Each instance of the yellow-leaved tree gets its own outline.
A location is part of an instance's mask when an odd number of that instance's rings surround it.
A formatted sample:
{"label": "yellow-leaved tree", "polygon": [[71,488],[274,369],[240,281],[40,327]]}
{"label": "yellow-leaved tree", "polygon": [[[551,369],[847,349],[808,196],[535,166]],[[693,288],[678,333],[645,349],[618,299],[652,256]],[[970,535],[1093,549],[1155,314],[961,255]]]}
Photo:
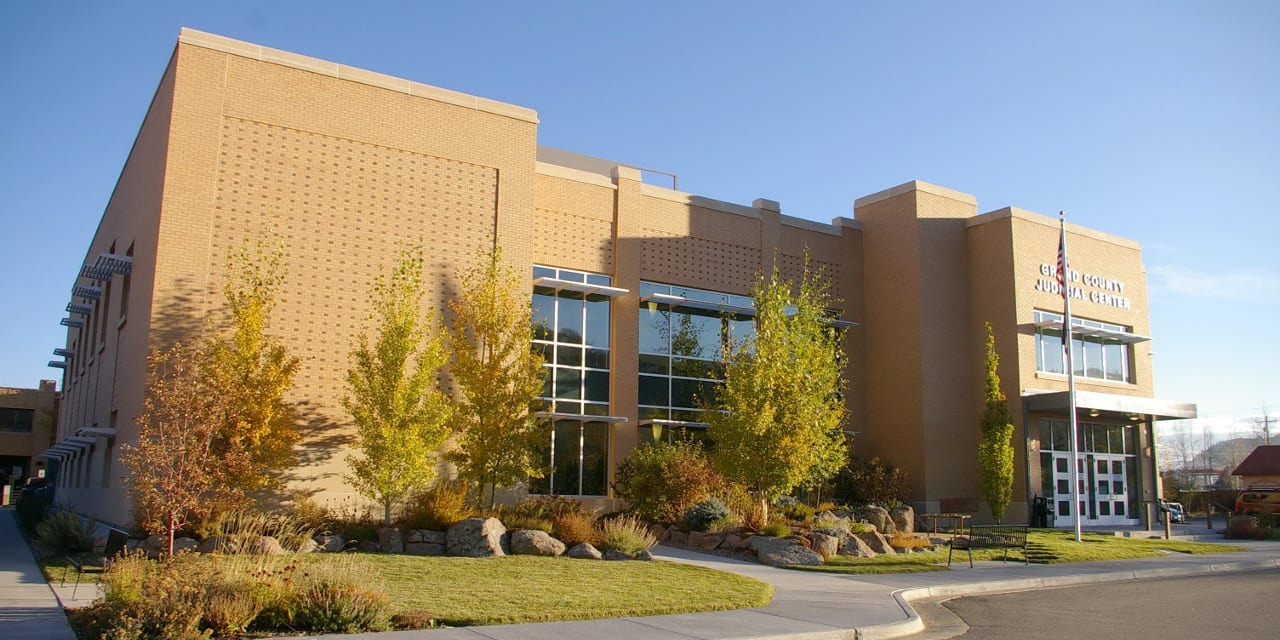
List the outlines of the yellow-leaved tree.
{"label": "yellow-leaved tree", "polygon": [[372,296],[373,319],[378,327],[372,341],[363,331],[357,338],[352,354],[354,365],[347,371],[348,395],[342,402],[357,426],[359,457],[348,457],[353,472],[344,479],[362,495],[384,506],[384,524],[390,525],[393,508],[407,498],[427,488],[437,474],[438,452],[448,436],[451,402],[437,387],[437,375],[448,359],[434,314],[424,314],[422,308],[423,290],[421,249],[403,250],[389,275],[377,278]]}
{"label": "yellow-leaved tree", "polygon": [[294,447],[300,439],[295,406],[284,398],[293,385],[299,362],[276,337],[269,334],[270,315],[276,304],[284,273],[282,266],[283,247],[259,240],[251,244],[247,242],[228,256],[223,289],[226,306],[225,327],[209,332],[204,349],[206,355],[201,370],[211,390],[222,396],[216,440],[216,451],[226,467],[226,482],[246,492],[282,486],[281,473],[295,465]]}
{"label": "yellow-leaved tree", "polygon": [[550,444],[545,422],[536,415],[539,395],[543,387],[543,358],[530,349],[533,332],[530,297],[520,278],[502,262],[499,248],[482,254],[473,267],[459,274],[461,294],[449,303],[454,315],[452,338],[454,349],[453,377],[462,395],[453,420],[457,448],[448,455],[458,466],[459,477],[474,487],[477,503],[484,501],[486,486],[490,508],[497,488],[510,486],[527,477],[542,477],[538,452]]}
{"label": "yellow-leaved tree", "polygon": [[810,272],[807,259],[803,279],[794,290],[791,282],[782,280],[776,267],[768,277],[760,277],[752,291],[756,307],[754,335],[730,349],[724,369],[723,384],[717,392],[719,411],[706,411],[710,438],[714,441],[713,460],[725,478],[743,485],[757,497],[762,518],[767,519],[769,502],[784,495],[803,483],[830,478],[845,464],[847,455],[843,430],[847,411],[841,396],[843,388],[843,362],[839,355],[839,330],[832,327],[826,310],[831,303],[820,275]]}

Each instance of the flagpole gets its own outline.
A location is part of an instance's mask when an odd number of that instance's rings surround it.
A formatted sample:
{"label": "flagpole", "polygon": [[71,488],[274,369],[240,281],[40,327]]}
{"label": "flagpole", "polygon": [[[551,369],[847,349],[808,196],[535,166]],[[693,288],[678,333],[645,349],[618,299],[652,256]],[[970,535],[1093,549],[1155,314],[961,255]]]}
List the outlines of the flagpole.
{"label": "flagpole", "polygon": [[1070,430],[1070,451],[1071,455],[1070,476],[1071,489],[1070,494],[1075,538],[1076,542],[1082,542],[1081,527],[1081,514],[1079,478],[1078,424],[1077,419],[1075,381],[1072,342],[1072,322],[1069,286],[1070,277],[1066,249],[1065,219],[1064,212],[1060,211],[1060,235],[1059,266],[1064,304],[1063,337],[1068,379],[1068,410]]}

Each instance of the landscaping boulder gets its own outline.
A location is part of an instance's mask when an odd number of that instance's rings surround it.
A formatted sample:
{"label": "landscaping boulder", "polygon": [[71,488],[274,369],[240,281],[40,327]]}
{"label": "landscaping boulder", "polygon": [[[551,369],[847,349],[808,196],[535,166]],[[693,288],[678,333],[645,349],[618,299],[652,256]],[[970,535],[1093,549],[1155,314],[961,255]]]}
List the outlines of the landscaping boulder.
{"label": "landscaping boulder", "polygon": [[657,540],[658,542],[662,542],[667,539],[668,531],[668,527],[660,524],[650,525],[650,530]]}
{"label": "landscaping boulder", "polygon": [[889,513],[891,520],[899,533],[913,534],[915,530],[915,513],[913,508],[908,505],[900,505],[893,508]]}
{"label": "landscaping boulder", "polygon": [[554,556],[560,556],[565,552],[566,548],[564,543],[554,538],[545,532],[537,530],[518,530],[511,534],[511,553],[519,555]]}
{"label": "landscaping boulder", "polygon": [[213,536],[201,542],[198,548],[198,552],[204,554],[214,553],[231,554],[237,553],[239,549],[239,545],[232,539],[224,536]]}
{"label": "landscaping boulder", "polygon": [[622,561],[633,560],[634,557],[626,553],[616,550],[609,550],[604,553],[603,558],[608,561]]}
{"label": "landscaping boulder", "polygon": [[249,540],[244,547],[244,553],[251,555],[280,556],[287,554],[278,540],[270,536],[261,536],[256,538]]}
{"label": "landscaping boulder", "polygon": [[703,539],[706,534],[698,531],[690,531],[687,535],[687,545],[691,548],[701,548]]}
{"label": "landscaping boulder", "polygon": [[878,555],[870,546],[857,535],[853,535],[846,539],[839,552],[842,555],[865,558],[873,558]]}
{"label": "landscaping boulder", "polygon": [[888,539],[883,535],[876,532],[862,534],[855,534],[855,538],[859,539],[867,545],[870,549],[878,554],[887,554],[891,555],[897,553],[889,543]]}
{"label": "landscaping boulder", "polygon": [[174,543],[174,554],[184,551],[196,552],[200,545],[201,544],[192,538],[183,536],[175,538]]}
{"label": "landscaping boulder", "polygon": [[669,543],[679,546],[687,546],[689,534],[674,528],[669,529],[668,540]]}
{"label": "landscaping boulder", "polygon": [[888,511],[883,508],[876,505],[868,505],[862,509],[862,518],[875,527],[877,532],[885,535],[892,536],[896,531],[896,527]]}
{"label": "landscaping boulder", "polygon": [[635,554],[634,559],[641,561],[651,561],[655,559],[652,553],[647,549],[646,549]]}
{"label": "landscaping boulder", "polygon": [[304,538],[297,550],[298,553],[303,554],[318,552],[323,550],[312,538]]}
{"label": "landscaping boulder", "polygon": [[358,544],[360,550],[364,552],[375,553],[381,552],[381,546],[377,541],[367,540],[361,540]]}
{"label": "landscaping boulder", "polygon": [[446,548],[448,555],[468,557],[500,557],[506,555],[502,542],[506,529],[497,518],[469,518],[450,527],[446,535]]}
{"label": "landscaping boulder", "polygon": [[567,551],[566,555],[571,558],[600,560],[604,557],[599,550],[589,543],[580,543]]}
{"label": "landscaping boulder", "polygon": [[401,531],[395,528],[389,527],[382,527],[377,530],[378,541],[382,552],[389,553],[404,553],[404,540]]}
{"label": "landscaping boulder", "polygon": [[738,550],[745,549],[749,547],[747,539],[735,534],[731,534],[726,537],[721,547]]}
{"label": "landscaping boulder", "polygon": [[713,550],[720,547],[725,538],[723,536],[707,534],[703,534],[702,538],[697,547],[706,550]]}
{"label": "landscaping boulder", "polygon": [[778,538],[767,536],[753,536],[750,540],[751,547],[756,550],[759,561],[764,564],[771,566],[788,565],[803,565],[816,566],[824,564],[823,557],[819,554],[803,544],[799,540],[788,538]]}
{"label": "landscaping boulder", "polygon": [[346,540],[340,535],[334,535],[317,535],[314,540],[320,547],[323,552],[340,552],[346,547]]}
{"label": "landscaping boulder", "polygon": [[838,554],[839,546],[840,541],[838,537],[821,533],[811,533],[808,537],[812,550],[818,553],[825,560],[834,557]]}

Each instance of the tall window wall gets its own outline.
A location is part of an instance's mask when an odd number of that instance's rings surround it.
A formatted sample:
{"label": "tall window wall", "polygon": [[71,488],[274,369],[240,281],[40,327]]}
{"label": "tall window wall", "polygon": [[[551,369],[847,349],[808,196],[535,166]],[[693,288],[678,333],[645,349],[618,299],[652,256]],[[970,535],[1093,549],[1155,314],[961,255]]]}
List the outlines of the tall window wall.
{"label": "tall window wall", "polygon": [[[1073,318],[1072,356],[1075,375],[1093,379],[1126,382],[1133,382],[1131,339],[1137,338],[1124,326],[1077,318]],[[1037,325],[1036,342],[1037,370],[1042,372],[1066,374],[1066,364],[1063,346],[1062,315],[1043,311],[1035,311],[1034,318]]]}
{"label": "tall window wall", "polygon": [[534,288],[532,297],[534,330],[533,349],[546,358],[544,387],[541,397],[553,423],[544,461],[554,470],[544,478],[530,480],[530,492],[540,494],[602,496],[607,494],[608,450],[610,414],[610,339],[611,297],[623,291],[611,287],[610,276],[556,268],[534,266]]}
{"label": "tall window wall", "polygon": [[639,316],[639,410],[641,442],[669,438],[676,433],[685,433],[699,437],[705,433],[704,407],[714,401],[726,354],[736,344],[750,336],[753,330],[754,302],[747,297],[683,287],[644,282],[641,286],[641,308]]}

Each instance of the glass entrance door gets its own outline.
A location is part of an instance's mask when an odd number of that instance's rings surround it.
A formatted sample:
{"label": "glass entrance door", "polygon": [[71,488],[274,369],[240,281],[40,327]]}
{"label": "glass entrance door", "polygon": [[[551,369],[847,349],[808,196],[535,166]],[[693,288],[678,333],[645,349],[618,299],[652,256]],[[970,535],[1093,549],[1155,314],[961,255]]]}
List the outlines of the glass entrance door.
{"label": "glass entrance door", "polygon": [[[1078,481],[1077,485],[1082,526],[1134,524],[1136,515],[1128,513],[1128,465],[1130,461],[1122,454],[1081,453],[1077,461]],[[1072,519],[1070,489],[1070,455],[1055,454],[1053,458],[1054,502],[1055,526],[1070,526]]]}

